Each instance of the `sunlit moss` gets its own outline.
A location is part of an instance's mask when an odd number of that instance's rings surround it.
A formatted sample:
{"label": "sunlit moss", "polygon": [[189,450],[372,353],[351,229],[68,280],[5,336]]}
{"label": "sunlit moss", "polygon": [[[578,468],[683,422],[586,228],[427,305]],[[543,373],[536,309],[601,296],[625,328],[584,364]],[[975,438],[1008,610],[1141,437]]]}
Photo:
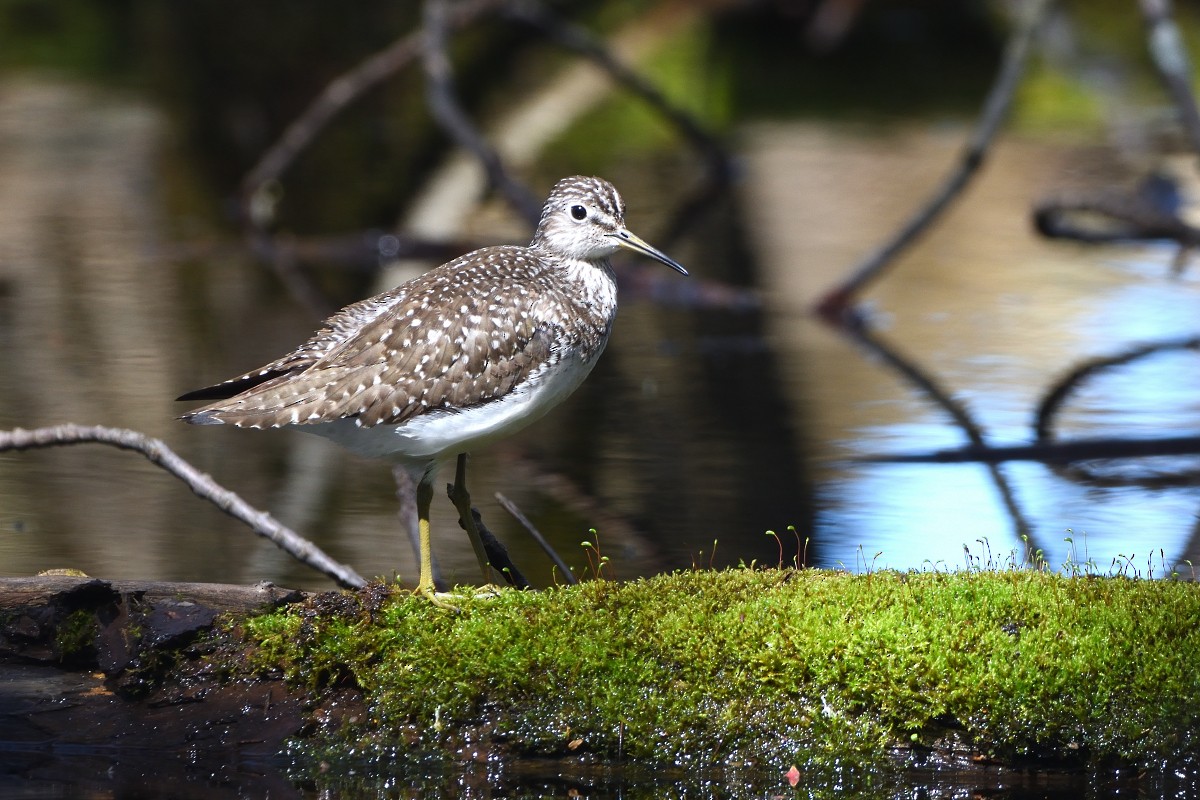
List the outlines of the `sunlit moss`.
{"label": "sunlit moss", "polygon": [[598,581],[540,592],[503,591],[493,599],[463,598],[455,615],[401,591],[368,604],[344,595],[332,610],[317,605],[256,618],[246,626],[261,661],[314,688],[351,684],[361,689],[370,709],[369,722],[343,733],[357,746],[437,752],[487,740],[522,754],[569,755],[584,753],[661,763],[877,767],[949,748],[1013,762],[1035,757],[1043,763],[1146,764],[1196,757],[1200,748],[1193,731],[1200,729],[1200,587],[1186,582],[1062,576],[1038,571],[874,573],[737,569],[723,572],[686,572],[627,583]]}

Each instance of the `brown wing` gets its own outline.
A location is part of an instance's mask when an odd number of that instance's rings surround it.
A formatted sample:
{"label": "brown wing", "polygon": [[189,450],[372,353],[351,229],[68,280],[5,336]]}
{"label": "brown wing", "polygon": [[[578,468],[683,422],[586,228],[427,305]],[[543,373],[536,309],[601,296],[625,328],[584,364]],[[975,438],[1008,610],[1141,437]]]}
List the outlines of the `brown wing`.
{"label": "brown wing", "polygon": [[347,306],[326,320],[325,325],[301,346],[284,356],[260,368],[220,383],[188,392],[178,397],[176,401],[228,399],[272,380],[306,369],[316,363],[323,356],[344,342],[366,323],[376,318],[394,304],[402,301],[408,290],[407,284],[390,291]]}
{"label": "brown wing", "polygon": [[492,248],[463,258],[473,260],[468,270],[460,258],[388,294],[346,308],[302,347],[256,372],[228,382],[232,384],[261,377],[263,381],[223,402],[215,403],[184,416],[189,422],[263,427],[324,422],[355,416],[363,426],[401,422],[433,409],[467,407],[505,396],[541,365],[556,357],[551,346],[552,332],[536,323],[535,307],[544,304],[553,290],[539,277],[538,264],[525,257],[522,248]]}

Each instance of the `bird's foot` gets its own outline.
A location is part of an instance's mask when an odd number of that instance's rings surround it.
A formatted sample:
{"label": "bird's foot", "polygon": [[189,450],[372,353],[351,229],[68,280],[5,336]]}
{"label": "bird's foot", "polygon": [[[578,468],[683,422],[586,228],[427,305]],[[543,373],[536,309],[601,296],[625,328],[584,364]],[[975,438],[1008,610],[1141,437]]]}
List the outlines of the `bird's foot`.
{"label": "bird's foot", "polygon": [[473,587],[459,587],[455,591],[445,592],[439,592],[430,587],[418,587],[414,593],[421,595],[434,605],[440,608],[456,613],[461,613],[462,609],[453,602],[457,600],[467,601],[488,600],[498,597],[501,587],[490,584],[485,586]]}
{"label": "bird's foot", "polygon": [[420,586],[413,592],[422,596],[432,604],[444,610],[454,613],[461,613],[461,608],[448,601],[453,597],[453,593],[436,591],[432,586]]}

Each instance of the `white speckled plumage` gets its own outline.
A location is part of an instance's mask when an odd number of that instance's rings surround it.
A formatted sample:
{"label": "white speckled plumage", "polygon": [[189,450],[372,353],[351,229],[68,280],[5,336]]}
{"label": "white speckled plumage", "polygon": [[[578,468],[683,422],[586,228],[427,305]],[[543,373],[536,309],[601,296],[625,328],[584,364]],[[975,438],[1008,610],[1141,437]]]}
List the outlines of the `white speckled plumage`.
{"label": "white speckled plumage", "polygon": [[417,480],[430,485],[438,462],[518,430],[556,406],[585,379],[607,343],[617,306],[615,281],[607,259],[620,246],[645,254],[686,274],[682,267],[625,229],[623,201],[608,181],[577,176],[559,181],[551,190],[530,246],[492,246],[463,255],[385,293],[347,306],[327,320],[324,327],[292,352],[252,372],[179,398],[215,401],[180,417],[193,424],[228,424],[250,428],[293,427],[331,438],[362,456],[386,458],[407,467]]}

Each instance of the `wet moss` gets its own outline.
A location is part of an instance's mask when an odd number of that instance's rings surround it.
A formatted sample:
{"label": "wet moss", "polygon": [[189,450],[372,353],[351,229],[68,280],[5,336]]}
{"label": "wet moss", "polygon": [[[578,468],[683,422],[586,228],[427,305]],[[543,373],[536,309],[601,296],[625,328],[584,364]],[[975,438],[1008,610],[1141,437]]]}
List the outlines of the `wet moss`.
{"label": "wet moss", "polygon": [[74,664],[94,658],[96,653],[96,638],[99,628],[95,615],[90,609],[79,609],[67,615],[55,628],[54,651],[59,661],[64,664]]}
{"label": "wet moss", "polygon": [[873,769],[930,758],[1055,765],[1140,766],[1192,763],[1200,751],[1200,587],[1188,582],[1064,576],[1037,571],[873,573],[741,569],[719,572],[685,572],[626,583],[600,581],[537,592],[503,591],[491,598],[463,597],[457,615],[380,584],[356,594],[332,594],[245,623],[256,663],[312,690],[356,688],[369,710],[349,726],[313,740],[363,751],[460,753],[501,748],[510,753],[612,759],[661,764]]}

